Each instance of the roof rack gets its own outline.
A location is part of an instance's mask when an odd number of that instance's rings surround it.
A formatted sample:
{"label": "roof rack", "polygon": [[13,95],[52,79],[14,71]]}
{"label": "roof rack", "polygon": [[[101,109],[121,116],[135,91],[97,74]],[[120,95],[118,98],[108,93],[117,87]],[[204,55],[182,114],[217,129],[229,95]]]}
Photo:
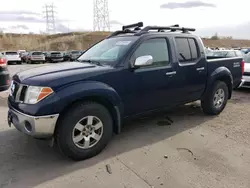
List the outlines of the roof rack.
{"label": "roof rack", "polygon": [[[140,28],[143,27],[143,22],[139,22],[132,24],[123,26],[122,29],[114,32],[110,35],[106,38],[108,38],[122,34],[127,34],[131,33],[132,34],[141,35],[147,33],[152,30],[157,30],[157,32],[165,32],[166,30],[170,30],[172,32],[178,31],[182,31],[184,33],[189,33],[189,31],[195,31],[195,29],[194,28],[190,28],[180,27],[179,24],[177,24],[169,26],[148,26],[142,29]],[[129,30],[133,28],[135,29],[133,30]]]}
{"label": "roof rack", "polygon": [[131,25],[126,25],[122,27],[122,30],[127,30],[128,29],[135,28],[135,30],[137,30],[141,27],[143,27],[143,22],[137,22],[139,23],[129,24]]}
{"label": "roof rack", "polygon": [[[139,23],[129,24],[131,25],[126,25],[122,27],[122,30],[120,30],[113,32],[110,36],[109,34],[108,38],[121,34],[126,34],[133,33],[131,34],[135,33],[134,34],[141,30],[141,27],[143,27],[143,22],[137,22]],[[134,30],[129,30],[132,28],[134,28]]]}
{"label": "roof rack", "polygon": [[193,31],[197,30],[195,28],[191,28],[179,27],[179,26],[177,23],[176,25],[163,27],[161,26],[148,26],[144,28],[140,31],[140,35],[142,33],[149,32],[151,30],[157,30],[159,32],[166,31],[164,30],[169,30],[173,32],[176,31],[182,31],[184,33],[188,33],[189,31]]}

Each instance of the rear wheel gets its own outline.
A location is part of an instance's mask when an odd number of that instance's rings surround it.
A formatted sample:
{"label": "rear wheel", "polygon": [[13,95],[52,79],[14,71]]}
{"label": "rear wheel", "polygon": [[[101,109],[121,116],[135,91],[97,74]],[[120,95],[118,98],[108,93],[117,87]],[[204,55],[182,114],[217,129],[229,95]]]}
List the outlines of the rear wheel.
{"label": "rear wheel", "polygon": [[221,81],[216,81],[211,90],[201,101],[201,105],[204,112],[205,113],[211,115],[217,115],[222,112],[225,107],[226,106],[229,94],[229,91],[226,83]]}
{"label": "rear wheel", "polygon": [[106,146],[112,137],[113,131],[113,123],[112,118],[108,110],[103,106],[97,103],[91,102],[80,104],[74,106],[64,115],[59,124],[56,130],[56,141],[62,153],[68,157],[74,160],[83,160],[94,156],[100,153]]}

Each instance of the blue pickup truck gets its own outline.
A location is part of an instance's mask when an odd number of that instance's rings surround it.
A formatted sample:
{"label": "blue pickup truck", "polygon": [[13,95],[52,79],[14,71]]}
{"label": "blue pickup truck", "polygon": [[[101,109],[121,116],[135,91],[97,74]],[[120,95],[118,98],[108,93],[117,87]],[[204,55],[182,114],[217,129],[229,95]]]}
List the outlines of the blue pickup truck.
{"label": "blue pickup truck", "polygon": [[239,57],[229,58],[210,59],[205,56],[202,39],[190,33],[196,29],[190,28],[184,28],[177,25],[164,27],[156,26],[143,27],[143,22],[124,26],[121,30],[117,31],[88,49],[76,61],[51,65],[47,65],[17,73],[13,76],[8,103],[9,108],[8,117],[8,122],[11,127],[12,123],[19,131],[38,139],[51,138],[64,155],[74,160],[83,160],[94,156],[102,151],[112,138],[113,133],[121,133],[122,123],[125,118],[136,117],[151,112],[173,107],[194,101],[201,100],[201,105],[204,112],[210,115],[216,115],[222,112],[232,94],[232,89],[241,82],[244,65],[243,59]]}

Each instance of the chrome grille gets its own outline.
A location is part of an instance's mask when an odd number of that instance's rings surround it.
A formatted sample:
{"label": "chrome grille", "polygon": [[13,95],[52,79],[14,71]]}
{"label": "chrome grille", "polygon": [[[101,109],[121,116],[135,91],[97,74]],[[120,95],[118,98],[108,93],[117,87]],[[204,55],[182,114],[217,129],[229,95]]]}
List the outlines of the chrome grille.
{"label": "chrome grille", "polygon": [[[25,96],[25,94],[27,90],[28,86],[21,84],[15,81],[13,81],[13,83],[14,87],[11,87],[11,95],[14,101],[17,102],[22,102],[20,103],[24,102]],[[15,89],[12,89],[13,88]]]}

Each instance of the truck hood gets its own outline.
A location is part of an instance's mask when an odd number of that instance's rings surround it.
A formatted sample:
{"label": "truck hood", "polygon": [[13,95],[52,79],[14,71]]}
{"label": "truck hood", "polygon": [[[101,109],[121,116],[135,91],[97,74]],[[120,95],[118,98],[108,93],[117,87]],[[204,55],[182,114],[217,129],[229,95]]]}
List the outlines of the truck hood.
{"label": "truck hood", "polygon": [[65,63],[60,63],[49,65],[41,66],[34,68],[29,69],[18,73],[13,76],[13,79],[18,82],[24,84],[28,85],[41,86],[57,87],[65,84],[70,83],[77,81],[83,80],[90,77],[96,76],[102,73],[113,69],[112,67],[106,66],[99,66],[87,63],[75,62],[67,62]]}

